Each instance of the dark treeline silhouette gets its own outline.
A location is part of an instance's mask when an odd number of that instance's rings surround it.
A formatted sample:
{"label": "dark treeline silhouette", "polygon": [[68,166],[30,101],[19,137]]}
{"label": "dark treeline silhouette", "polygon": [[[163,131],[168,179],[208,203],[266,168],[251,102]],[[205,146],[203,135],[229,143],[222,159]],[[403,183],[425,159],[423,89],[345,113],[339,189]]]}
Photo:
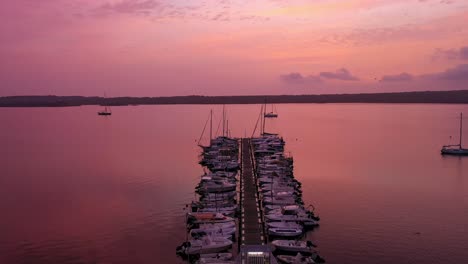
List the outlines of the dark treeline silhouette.
{"label": "dark treeline silhouette", "polygon": [[185,96],[163,97],[117,97],[111,98],[95,97],[73,96],[14,96],[0,97],[0,107],[56,107],[90,105],[108,105],[112,106],[135,105],[179,104],[258,104],[266,102],[278,104],[285,103],[435,103],[458,104],[468,104],[468,90],[458,90],[456,91],[434,91],[412,92],[388,93],[346,94],[299,95],[271,95],[239,96]]}

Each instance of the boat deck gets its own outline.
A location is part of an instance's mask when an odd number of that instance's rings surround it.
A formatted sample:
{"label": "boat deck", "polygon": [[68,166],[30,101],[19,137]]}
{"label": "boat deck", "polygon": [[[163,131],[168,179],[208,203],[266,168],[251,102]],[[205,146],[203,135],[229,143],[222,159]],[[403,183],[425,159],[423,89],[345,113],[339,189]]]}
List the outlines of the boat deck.
{"label": "boat deck", "polygon": [[240,226],[240,235],[239,248],[243,245],[265,245],[264,225],[261,211],[259,206],[257,182],[254,171],[254,158],[250,139],[243,138],[245,139],[241,139],[241,172],[240,179],[241,177],[240,204],[241,211]]}

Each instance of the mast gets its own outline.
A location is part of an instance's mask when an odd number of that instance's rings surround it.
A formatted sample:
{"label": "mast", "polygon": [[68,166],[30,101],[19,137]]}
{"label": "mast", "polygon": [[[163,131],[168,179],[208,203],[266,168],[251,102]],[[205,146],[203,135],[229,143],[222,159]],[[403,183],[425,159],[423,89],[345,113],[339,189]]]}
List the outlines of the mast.
{"label": "mast", "polygon": [[213,115],[213,111],[211,108],[210,113],[210,141],[209,145],[211,145],[212,135],[212,123]]}
{"label": "mast", "polygon": [[226,120],[226,136],[229,137],[229,120]]}
{"label": "mast", "polygon": [[462,147],[462,113],[460,113],[460,137],[459,135],[460,140],[459,144],[460,150]]}
{"label": "mast", "polygon": [[260,132],[260,136],[262,136],[263,132],[262,133],[263,125],[263,115],[262,117],[263,113],[263,109],[264,105],[262,103],[261,108],[261,110],[259,116],[261,124],[260,122],[260,129],[259,127]]}
{"label": "mast", "polygon": [[223,138],[225,135],[225,105],[223,105]]}
{"label": "mast", "polygon": [[265,121],[266,109],[266,98],[265,100],[265,104],[263,108],[264,112],[263,110],[263,118],[262,116],[263,120],[263,123],[262,136],[265,132],[265,127],[266,119]]}

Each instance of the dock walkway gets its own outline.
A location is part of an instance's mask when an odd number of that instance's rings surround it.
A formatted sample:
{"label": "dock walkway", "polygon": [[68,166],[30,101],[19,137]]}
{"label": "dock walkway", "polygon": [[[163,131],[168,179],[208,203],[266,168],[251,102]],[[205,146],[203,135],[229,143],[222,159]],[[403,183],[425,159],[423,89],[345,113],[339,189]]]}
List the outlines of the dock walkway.
{"label": "dock walkway", "polygon": [[257,183],[254,172],[253,156],[250,139],[245,139],[241,139],[241,181],[240,204],[241,208],[240,233],[241,240],[239,244],[242,245],[265,245],[265,237],[263,232],[264,228],[261,212],[259,206]]}

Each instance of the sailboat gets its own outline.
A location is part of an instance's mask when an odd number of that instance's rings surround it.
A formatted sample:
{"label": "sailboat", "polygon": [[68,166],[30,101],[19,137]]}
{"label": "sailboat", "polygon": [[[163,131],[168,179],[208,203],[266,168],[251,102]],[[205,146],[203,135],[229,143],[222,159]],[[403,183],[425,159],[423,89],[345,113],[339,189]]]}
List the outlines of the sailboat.
{"label": "sailboat", "polygon": [[460,115],[460,127],[459,144],[453,145],[444,145],[441,150],[441,154],[444,155],[455,155],[459,156],[468,155],[468,149],[463,148],[462,145],[462,134],[463,116],[461,112]]}
{"label": "sailboat", "polygon": [[274,106],[272,103],[272,107],[271,112],[266,113],[266,101],[265,103],[265,109],[264,107],[265,111],[264,116],[266,118],[277,118],[278,116],[278,115],[274,110]]}
{"label": "sailboat", "polygon": [[[105,105],[105,107],[103,111],[99,111],[98,114],[98,115],[105,116],[110,116],[112,113],[110,107],[110,106]],[[106,99],[106,95],[104,95],[104,99]]]}

